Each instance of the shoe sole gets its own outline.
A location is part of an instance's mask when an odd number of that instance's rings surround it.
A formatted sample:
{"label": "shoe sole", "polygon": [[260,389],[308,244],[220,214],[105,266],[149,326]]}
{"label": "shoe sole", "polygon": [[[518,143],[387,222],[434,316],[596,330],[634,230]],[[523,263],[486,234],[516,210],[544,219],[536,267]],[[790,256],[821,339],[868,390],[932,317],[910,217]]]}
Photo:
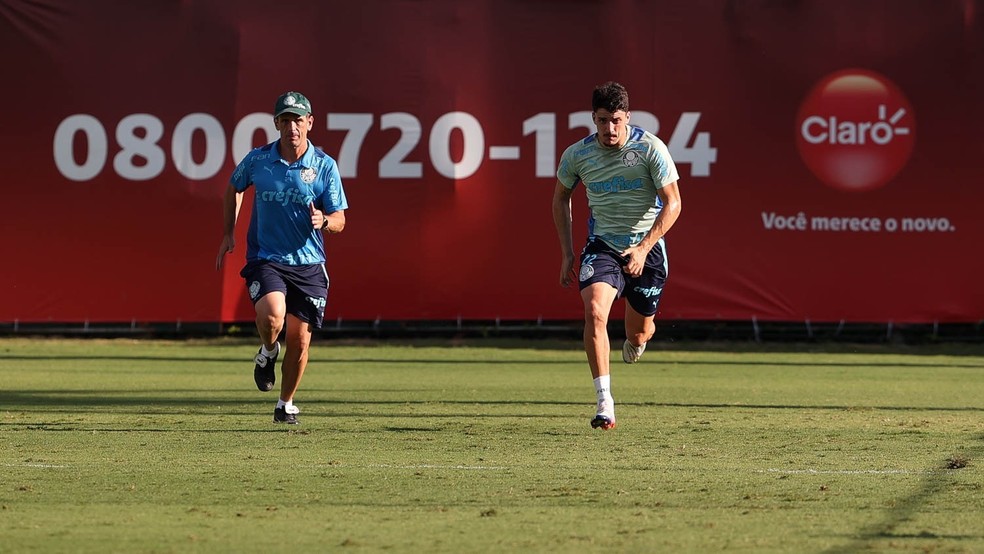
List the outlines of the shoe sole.
{"label": "shoe sole", "polygon": [[[629,354],[626,350],[626,345],[629,344],[627,340],[623,345],[622,354],[623,362],[627,364],[633,364],[638,363],[642,356],[641,352],[638,357],[634,359],[630,359]],[[644,354],[645,349],[643,349]]]}
{"label": "shoe sole", "polygon": [[276,365],[278,357],[269,358],[267,363],[271,368],[259,367],[258,364],[254,365],[254,381],[259,391],[266,392],[273,390],[276,380]]}
{"label": "shoe sole", "polygon": [[596,429],[599,428],[603,430],[608,430],[616,428],[616,422],[608,417],[598,415],[591,422],[591,427]]}
{"label": "shoe sole", "polygon": [[271,381],[267,380],[262,377],[258,377],[254,374],[254,380],[257,387],[259,391],[264,392],[268,392],[274,389],[275,381]]}

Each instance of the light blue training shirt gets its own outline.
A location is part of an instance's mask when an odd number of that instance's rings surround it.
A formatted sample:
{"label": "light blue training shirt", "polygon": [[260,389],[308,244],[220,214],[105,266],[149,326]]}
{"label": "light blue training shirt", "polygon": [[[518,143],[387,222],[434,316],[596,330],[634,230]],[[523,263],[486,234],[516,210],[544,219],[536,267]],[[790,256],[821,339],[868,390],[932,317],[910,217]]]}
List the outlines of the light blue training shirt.
{"label": "light blue training shirt", "polygon": [[287,265],[301,265],[324,264],[326,260],[322,231],[311,226],[309,203],[313,202],[315,206],[326,214],[349,208],[335,160],[309,142],[304,156],[290,165],[280,156],[276,142],[254,149],[239,163],[230,180],[237,191],[242,192],[252,185],[255,193],[252,216],[248,230],[246,261],[268,260]]}
{"label": "light blue training shirt", "polygon": [[593,134],[567,148],[561,158],[557,173],[558,180],[570,190],[580,183],[584,183],[591,215],[589,222],[589,238],[598,238],[617,250],[623,250],[640,242],[651,229],[662,206],[656,190],[679,179],[677,169],[665,144],[653,134],[638,127],[629,125],[627,142],[619,148],[606,148],[601,145]]}

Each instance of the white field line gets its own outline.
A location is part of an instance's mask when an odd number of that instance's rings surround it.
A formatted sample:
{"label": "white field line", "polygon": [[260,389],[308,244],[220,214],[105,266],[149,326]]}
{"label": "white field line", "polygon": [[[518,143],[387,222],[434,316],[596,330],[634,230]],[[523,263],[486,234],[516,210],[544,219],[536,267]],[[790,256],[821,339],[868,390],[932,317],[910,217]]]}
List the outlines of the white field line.
{"label": "white field line", "polygon": [[511,468],[504,466],[484,466],[480,465],[476,466],[464,465],[447,465],[427,464],[405,465],[375,464],[370,464],[364,467],[373,468],[398,469],[446,469],[469,470],[505,470]]}
{"label": "white field line", "polygon": [[782,469],[770,468],[762,470],[755,470],[756,473],[775,473],[793,475],[901,475],[928,474],[935,473],[934,471],[924,470],[891,469],[885,470],[854,470],[850,469],[836,470],[794,469]]}
{"label": "white field line", "polygon": [[[491,466],[449,465],[427,464],[405,465],[375,464],[370,464],[363,466],[346,466],[350,467],[380,468],[389,469],[443,469],[466,470],[505,470],[511,468],[504,466]],[[18,467],[62,469],[70,467],[69,465],[50,464],[40,463],[2,463],[0,466],[5,467]],[[320,468],[339,467],[347,467],[343,464],[316,464],[305,467],[316,467]]]}
{"label": "white field line", "polygon": [[[787,469],[769,468],[767,469],[751,470],[755,473],[773,473],[795,475],[799,474],[804,475],[913,475],[939,473],[938,471],[928,470],[909,470],[903,469],[873,470],[856,470],[852,469],[838,470],[794,469]],[[395,465],[391,464],[370,464],[358,467],[381,469],[444,469],[467,470],[502,470],[528,468],[532,466],[488,466],[421,464]]]}
{"label": "white field line", "polygon": [[[771,473],[789,475],[913,475],[938,473],[942,471],[924,470],[891,469],[883,470],[861,470],[857,469],[821,470],[807,468],[791,469],[769,468],[765,469],[751,470],[755,473]],[[360,467],[378,469],[392,469],[411,470],[428,469],[451,470],[484,471],[498,471],[512,469],[521,469],[526,466],[456,465],[426,464],[409,464],[405,465],[385,464],[370,464],[362,466],[350,466],[346,464],[317,464],[309,467]],[[23,467],[47,469],[67,469],[70,465],[38,463],[4,463],[0,466],[7,467]]]}

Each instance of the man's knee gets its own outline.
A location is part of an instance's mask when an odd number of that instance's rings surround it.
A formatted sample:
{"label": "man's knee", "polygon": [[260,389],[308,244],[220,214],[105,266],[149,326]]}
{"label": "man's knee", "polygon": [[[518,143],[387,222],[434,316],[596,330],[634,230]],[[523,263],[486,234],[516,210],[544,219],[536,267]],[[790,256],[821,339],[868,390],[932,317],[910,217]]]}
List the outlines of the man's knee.
{"label": "man's knee", "polygon": [[584,305],[584,315],[586,324],[597,326],[606,326],[609,318],[609,314],[614,300],[615,291],[599,284],[595,284],[587,288],[582,291],[582,298]]}
{"label": "man's knee", "polygon": [[587,303],[586,302],[584,315],[586,324],[596,327],[606,327],[608,322],[610,307],[599,301],[592,301]]}

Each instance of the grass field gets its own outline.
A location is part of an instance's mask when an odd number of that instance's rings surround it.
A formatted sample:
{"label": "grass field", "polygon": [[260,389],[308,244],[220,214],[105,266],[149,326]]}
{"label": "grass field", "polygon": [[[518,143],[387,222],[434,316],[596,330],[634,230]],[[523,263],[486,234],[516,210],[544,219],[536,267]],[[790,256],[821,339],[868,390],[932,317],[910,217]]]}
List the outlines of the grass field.
{"label": "grass field", "polygon": [[298,398],[300,426],[287,428],[270,422],[276,394],[256,392],[251,378],[254,343],[228,340],[203,341],[0,339],[0,552],[569,552],[984,552],[984,350],[845,348],[840,353],[731,345],[694,348],[654,343],[638,365],[613,364],[618,428],[608,432],[591,430],[594,396],[580,344],[547,342],[385,343],[317,342]]}

